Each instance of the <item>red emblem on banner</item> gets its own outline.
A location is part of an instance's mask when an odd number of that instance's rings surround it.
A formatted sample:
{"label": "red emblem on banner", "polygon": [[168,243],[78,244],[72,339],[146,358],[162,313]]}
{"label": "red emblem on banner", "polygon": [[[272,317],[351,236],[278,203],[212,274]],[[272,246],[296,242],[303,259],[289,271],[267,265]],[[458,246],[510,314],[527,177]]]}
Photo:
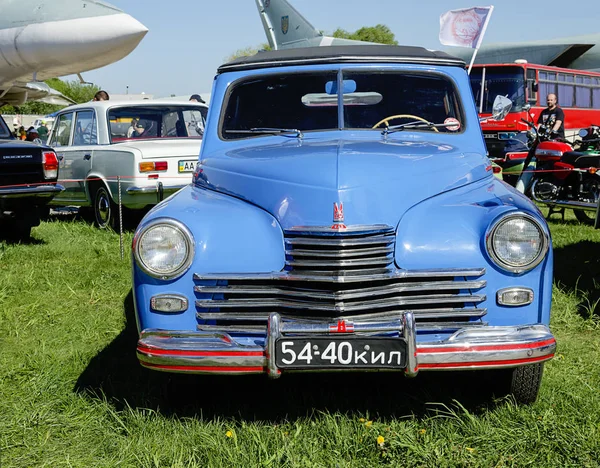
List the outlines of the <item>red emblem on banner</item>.
{"label": "red emblem on banner", "polygon": [[341,201],[338,206],[338,203],[334,203],[334,212],[333,221],[336,222],[343,222],[344,220],[343,204]]}
{"label": "red emblem on banner", "polygon": [[347,322],[344,320],[338,320],[337,324],[330,324],[329,329],[330,333],[352,333],[354,330],[354,324],[351,322]]}

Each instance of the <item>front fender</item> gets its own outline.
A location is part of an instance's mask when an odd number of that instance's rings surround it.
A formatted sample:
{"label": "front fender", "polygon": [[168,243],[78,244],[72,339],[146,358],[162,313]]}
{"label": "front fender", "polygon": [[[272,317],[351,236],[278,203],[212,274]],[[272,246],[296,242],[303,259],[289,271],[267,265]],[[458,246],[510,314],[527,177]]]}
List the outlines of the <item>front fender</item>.
{"label": "front fender", "polygon": [[[485,291],[487,298],[480,306],[488,308],[488,313],[484,319],[492,325],[516,325],[526,323],[549,323],[552,286],[552,275],[553,261],[550,234],[543,216],[531,202],[506,184],[495,178],[443,193],[424,201],[408,210],[401,219],[397,228],[395,259],[397,266],[404,269],[469,268],[486,268],[486,275],[482,278],[488,282]],[[488,227],[505,213],[522,211],[536,218],[548,237],[550,245],[544,261],[528,272],[519,275],[508,272],[498,267],[487,254],[485,236]],[[534,292],[534,302],[528,306],[510,307],[497,305],[496,292],[504,288],[517,286],[531,288]]]}
{"label": "front fender", "polygon": [[[194,236],[195,255],[190,268],[182,277],[168,281],[163,281],[147,276],[133,261],[134,291],[139,328],[174,328],[196,330],[193,274],[224,273],[250,273],[280,271],[285,267],[285,254],[283,233],[277,221],[267,212],[255,206],[232,197],[190,185],[164,201],[151,210],[142,221],[137,231],[141,230],[154,219],[167,217],[176,219],[187,226]],[[189,305],[188,310],[175,316],[157,313],[149,311],[150,296],[157,294],[177,293],[188,298]]]}

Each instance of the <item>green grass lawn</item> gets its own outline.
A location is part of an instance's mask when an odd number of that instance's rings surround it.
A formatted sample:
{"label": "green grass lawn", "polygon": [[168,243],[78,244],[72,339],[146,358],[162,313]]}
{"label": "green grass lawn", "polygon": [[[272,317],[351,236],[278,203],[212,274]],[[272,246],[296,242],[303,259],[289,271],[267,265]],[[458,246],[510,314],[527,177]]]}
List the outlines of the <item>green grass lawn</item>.
{"label": "green grass lawn", "polygon": [[552,326],[558,340],[557,356],[547,364],[538,402],[531,406],[516,406],[510,399],[492,400],[486,390],[493,373],[422,373],[413,381],[396,374],[330,374],[288,375],[275,382],[263,377],[212,377],[162,374],[140,368],[135,355],[136,334],[131,291],[129,248],[132,233],[125,234],[125,259],[121,261],[118,234],[100,231],[81,221],[57,220],[33,229],[33,241],[25,245],[0,244],[0,467],[161,467],[216,466],[249,468],[254,466],[327,467],[408,466],[555,467],[600,467],[600,232],[570,220],[551,223],[555,252],[555,283]]}

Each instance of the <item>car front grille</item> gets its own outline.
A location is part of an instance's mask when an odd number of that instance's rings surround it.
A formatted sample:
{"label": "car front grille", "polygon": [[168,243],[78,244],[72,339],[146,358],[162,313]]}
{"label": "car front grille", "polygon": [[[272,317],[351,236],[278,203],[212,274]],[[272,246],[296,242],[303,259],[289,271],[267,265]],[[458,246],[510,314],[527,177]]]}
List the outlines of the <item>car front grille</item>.
{"label": "car front grille", "polygon": [[271,312],[278,312],[283,318],[302,321],[345,320],[360,322],[398,319],[404,311],[414,311],[418,330],[453,330],[467,326],[481,326],[487,309],[477,306],[487,298],[483,292],[486,285],[484,268],[460,269],[416,270],[397,269],[394,264],[395,233],[393,228],[386,226],[359,226],[333,233],[331,228],[298,228],[285,232],[286,266],[282,272],[247,274],[194,274],[197,316],[200,330],[226,330],[231,332],[249,330],[265,332],[268,317]]}

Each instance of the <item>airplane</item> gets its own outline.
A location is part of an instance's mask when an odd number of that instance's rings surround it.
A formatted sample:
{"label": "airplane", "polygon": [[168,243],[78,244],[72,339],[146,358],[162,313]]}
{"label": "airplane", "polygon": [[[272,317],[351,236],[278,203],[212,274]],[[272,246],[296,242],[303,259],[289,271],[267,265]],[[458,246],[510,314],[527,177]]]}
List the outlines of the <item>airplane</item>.
{"label": "airplane", "polygon": [[56,104],[72,104],[71,100],[46,85],[43,80],[67,75],[80,74],[118,61],[134,50],[148,31],[146,27],[129,15],[117,8],[100,0],[2,0],[0,22],[0,106],[7,104],[20,105],[29,100],[35,100]]}
{"label": "airplane", "polygon": [[[576,69],[600,71],[600,34],[587,35],[548,40],[484,45],[478,51],[475,63],[509,63],[517,59],[524,59],[531,63]],[[270,47],[274,50],[287,48],[357,44],[375,44],[373,43],[325,36],[307,20],[286,0],[255,0]],[[460,48],[453,48],[449,53],[470,62],[474,49]]]}

